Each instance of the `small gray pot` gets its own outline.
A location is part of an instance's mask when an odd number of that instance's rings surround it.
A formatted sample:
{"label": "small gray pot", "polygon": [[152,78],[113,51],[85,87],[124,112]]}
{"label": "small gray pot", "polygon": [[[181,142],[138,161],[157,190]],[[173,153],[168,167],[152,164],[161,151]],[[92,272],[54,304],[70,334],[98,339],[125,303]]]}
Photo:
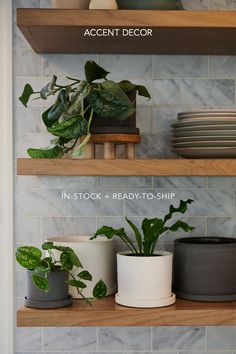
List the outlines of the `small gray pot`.
{"label": "small gray pot", "polygon": [[190,238],[183,238],[175,240],[174,249],[174,291],[178,297],[189,300],[204,301],[231,301],[236,300],[236,239],[220,237],[194,237]]}
{"label": "small gray pot", "polygon": [[[72,299],[69,295],[69,287],[66,282],[69,278],[69,273],[66,271],[56,271],[49,273],[48,277],[49,287],[49,291],[45,292],[37,288],[32,278],[33,272],[28,270],[26,273],[26,290],[25,305],[29,307],[38,308],[56,308],[68,306],[72,303]],[[40,276],[44,276],[43,274],[39,274]]]}

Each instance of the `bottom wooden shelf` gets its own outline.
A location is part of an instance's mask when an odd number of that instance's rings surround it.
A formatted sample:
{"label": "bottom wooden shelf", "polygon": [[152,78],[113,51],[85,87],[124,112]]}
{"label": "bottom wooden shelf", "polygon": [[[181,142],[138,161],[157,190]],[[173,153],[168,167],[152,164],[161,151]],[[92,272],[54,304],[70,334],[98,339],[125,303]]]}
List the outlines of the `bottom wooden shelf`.
{"label": "bottom wooden shelf", "polygon": [[212,303],[196,302],[181,300],[177,300],[176,304],[169,307],[152,309],[143,309],[123,307],[115,304],[113,295],[104,299],[94,302],[92,308],[80,300],[75,300],[72,306],[60,309],[40,310],[27,308],[23,306],[17,311],[17,325],[20,327],[61,327],[104,326],[174,326],[197,325],[202,326],[206,325],[210,326],[219,325],[236,325],[236,301],[224,303]]}

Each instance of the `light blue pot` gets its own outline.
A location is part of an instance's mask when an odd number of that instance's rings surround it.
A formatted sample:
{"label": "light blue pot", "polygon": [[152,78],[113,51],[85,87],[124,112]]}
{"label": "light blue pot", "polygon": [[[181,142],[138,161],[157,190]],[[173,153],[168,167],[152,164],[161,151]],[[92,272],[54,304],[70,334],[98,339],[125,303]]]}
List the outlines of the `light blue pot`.
{"label": "light blue pot", "polygon": [[117,0],[118,5],[119,9],[125,9],[144,10],[174,10],[183,9],[183,6],[181,0]]}

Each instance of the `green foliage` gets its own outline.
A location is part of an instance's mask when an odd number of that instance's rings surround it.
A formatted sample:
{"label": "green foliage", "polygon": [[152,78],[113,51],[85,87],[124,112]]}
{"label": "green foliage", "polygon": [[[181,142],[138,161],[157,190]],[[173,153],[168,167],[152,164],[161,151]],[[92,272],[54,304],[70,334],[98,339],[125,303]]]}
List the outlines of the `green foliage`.
{"label": "green foliage", "polygon": [[28,102],[32,94],[34,94],[34,90],[32,88],[30,84],[26,84],[25,86],[22,94],[19,98],[20,102],[26,107],[27,107]]}
{"label": "green foliage", "polygon": [[94,298],[96,298],[100,299],[104,297],[105,297],[107,290],[107,288],[105,284],[101,279],[95,286],[93,290],[93,294]]}
{"label": "green foliage", "polygon": [[[114,120],[122,121],[130,117],[135,111],[134,105],[129,99],[126,93],[134,89],[138,94],[148,99],[152,98],[145,86],[134,84],[128,81],[121,81],[119,84],[107,79],[109,72],[93,61],[86,61],[84,68],[86,81],[67,77],[70,83],[64,86],[57,84],[57,77],[54,75],[49,83],[47,83],[38,93],[34,91],[30,84],[26,84],[19,100],[26,107],[32,95],[38,95],[33,99],[38,99],[47,100],[51,95],[56,96],[54,104],[42,114],[42,120],[49,133],[57,137],[49,148],[38,149],[30,148],[27,151],[30,157],[35,158],[60,158],[65,154],[72,150],[74,157],[79,157],[82,153],[91,136],[90,129],[94,113],[102,117]],[[75,149],[78,140],[80,144],[79,147]]]}
{"label": "green foliage", "polygon": [[63,151],[62,147],[58,146],[53,146],[55,147],[51,147],[43,149],[35,149],[31,148],[27,150],[28,153],[30,157],[35,158],[51,158],[51,159],[55,158],[59,158],[63,156]]}
{"label": "green foliage", "polygon": [[[68,284],[76,288],[78,292],[86,302],[90,304],[90,300],[99,299],[106,296],[107,290],[105,283],[101,280],[96,284],[93,290],[93,294],[94,298],[90,299],[86,299],[81,292],[87,287],[85,281],[92,281],[92,275],[87,270],[83,270],[78,273],[77,278],[74,275],[74,271],[79,268],[83,269],[83,266],[78,257],[72,248],[68,247],[54,245],[54,242],[44,242],[41,248],[48,253],[44,258],[41,250],[35,247],[28,246],[18,247],[15,254],[17,262],[23,267],[31,271],[32,273],[32,279],[39,290],[46,292],[50,292],[48,278],[49,273],[57,271],[68,271],[70,278]],[[53,251],[57,251],[60,252],[60,260],[57,260]]]}
{"label": "green foliage", "polygon": [[106,78],[109,73],[109,72],[104,69],[98,65],[98,64],[93,61],[87,61],[85,65],[85,76],[88,83],[91,83],[97,80],[103,79],[107,79]]}
{"label": "green foliage", "polygon": [[[163,218],[144,219],[141,226],[142,230],[142,234],[132,221],[127,218],[126,219],[134,234],[136,243],[128,236],[123,228],[119,229],[115,229],[108,226],[104,226],[98,230],[95,234],[91,239],[96,239],[98,236],[103,235],[110,239],[117,236],[125,243],[128,248],[134,255],[139,256],[143,256],[147,257],[153,255],[155,251],[156,245],[158,241],[160,236],[167,231],[177,232],[181,228],[184,232],[188,232],[194,230],[195,228],[180,220],[176,221],[175,223],[170,226],[166,225],[167,221],[171,220],[175,213],[179,213],[184,214],[187,210],[188,206],[194,201],[190,199],[184,201],[180,201],[179,207],[176,208],[172,205],[170,206],[168,214]],[[137,243],[138,248],[134,245]]]}

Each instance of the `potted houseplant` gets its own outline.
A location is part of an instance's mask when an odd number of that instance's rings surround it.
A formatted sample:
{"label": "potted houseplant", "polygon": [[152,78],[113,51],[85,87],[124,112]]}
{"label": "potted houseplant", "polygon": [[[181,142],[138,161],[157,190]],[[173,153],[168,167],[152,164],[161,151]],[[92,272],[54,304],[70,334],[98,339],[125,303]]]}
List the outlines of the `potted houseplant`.
{"label": "potted houseplant", "polygon": [[178,297],[189,300],[204,301],[231,301],[236,300],[236,239],[225,237],[196,237],[188,238],[176,239],[174,247],[174,289]]}
{"label": "potted houseplant", "polygon": [[[83,295],[83,291],[87,286],[86,282],[92,280],[92,276],[86,269],[85,271],[79,259],[73,250],[69,247],[56,246],[51,242],[46,242],[42,245],[42,249],[47,252],[46,258],[44,257],[41,250],[35,247],[29,246],[18,247],[16,251],[16,260],[21,266],[27,269],[26,276],[26,291],[25,304],[27,307],[38,308],[56,308],[69,306],[72,302],[72,298],[69,294],[69,285],[75,287],[82,298],[89,304],[92,299],[105,297],[107,291],[105,283],[101,280],[96,284],[93,290],[93,298],[88,299]],[[60,252],[60,260],[56,260],[53,253],[55,250]],[[78,271],[76,276],[72,272],[75,268]]]}
{"label": "potted houseplant", "polygon": [[188,204],[192,204],[193,200],[181,201],[178,207],[170,206],[168,214],[163,219],[159,218],[149,219],[145,218],[142,223],[142,234],[139,230],[130,220],[126,218],[127,221],[134,233],[136,243],[127,234],[123,228],[119,229],[115,229],[111,227],[105,226],[97,231],[93,238],[97,238],[99,235],[103,235],[110,239],[117,236],[126,244],[128,251],[117,253],[118,271],[118,292],[116,295],[116,302],[121,305],[133,307],[158,307],[169,306],[175,302],[175,295],[171,292],[172,282],[172,262],[173,254],[168,252],[156,251],[156,247],[159,237],[167,231],[176,231],[180,229],[186,232],[193,230],[195,228],[180,220],[176,221],[172,225],[168,226],[168,221],[171,220],[175,213],[180,213],[184,214],[187,210]]}
{"label": "potted houseplant", "polygon": [[37,99],[47,100],[49,96],[56,95],[56,99],[54,104],[42,114],[42,119],[48,132],[54,136],[50,147],[45,149],[28,149],[28,154],[33,158],[58,158],[73,150],[73,157],[79,157],[83,151],[86,144],[89,140],[92,133],[137,133],[135,117],[135,103],[136,93],[150,99],[150,95],[147,89],[141,85],[137,85],[125,80],[118,83],[107,79],[108,72],[93,61],[88,61],[85,65],[85,73],[86,81],[68,77],[66,78],[71,82],[67,85],[59,85],[57,82],[57,77],[53,76],[52,80],[38,92],[34,91],[30,84],[26,84],[19,99],[26,108],[29,100],[33,95]]}
{"label": "potted houseplant", "polygon": [[89,8],[89,4],[90,0],[52,0],[52,4],[54,8],[69,9],[87,9]]}
{"label": "potted houseplant", "polygon": [[117,0],[118,5],[119,9],[127,9],[148,10],[172,10],[183,9],[182,3],[181,0],[135,0],[137,1],[131,0]]}
{"label": "potted houseplant", "polygon": [[[90,240],[90,236],[67,236],[65,237],[50,237],[46,242],[53,242],[54,245],[72,248],[84,266],[93,276],[92,280],[88,283],[86,288],[83,291],[83,296],[89,298],[93,296],[93,291],[94,287],[99,280],[102,278],[107,287],[107,291],[106,295],[108,296],[115,293],[117,288],[116,281],[116,259],[114,245],[114,240],[110,240],[106,238],[100,238],[96,240]],[[69,291],[73,298],[82,298],[75,287],[70,286]],[[55,250],[54,255],[58,261],[60,258],[60,252]],[[75,269],[70,272],[75,276],[78,274],[76,267]]]}

